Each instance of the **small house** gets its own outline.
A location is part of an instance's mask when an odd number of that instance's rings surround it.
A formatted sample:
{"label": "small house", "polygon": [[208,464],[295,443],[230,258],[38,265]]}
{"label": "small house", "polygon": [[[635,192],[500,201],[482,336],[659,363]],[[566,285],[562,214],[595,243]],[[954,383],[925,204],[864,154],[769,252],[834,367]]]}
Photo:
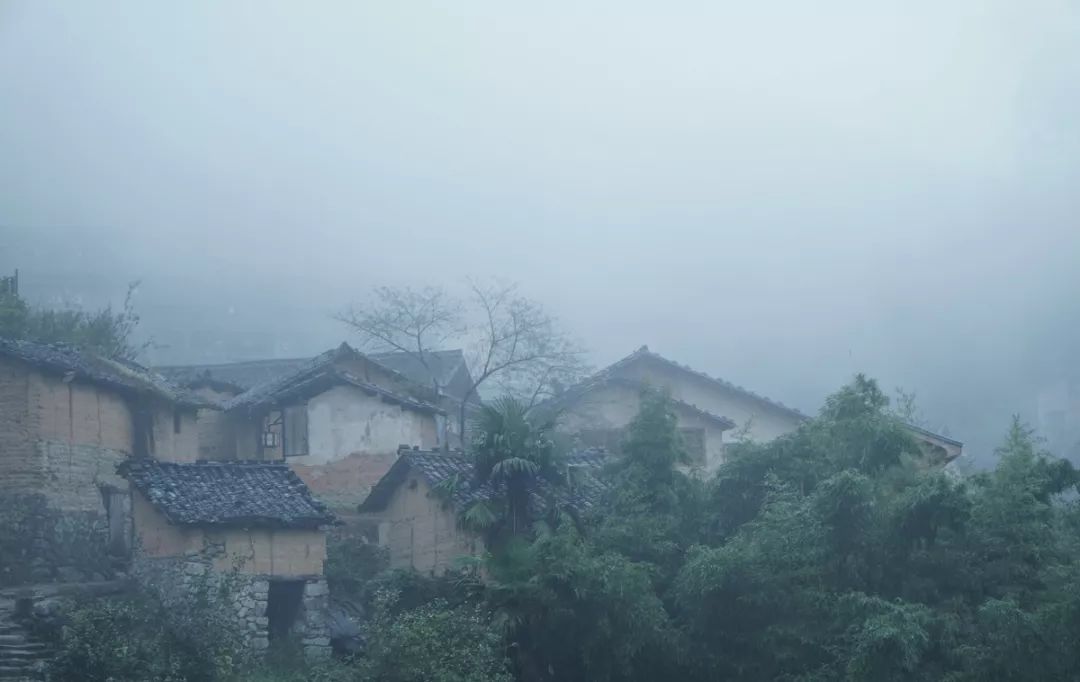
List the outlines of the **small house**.
{"label": "small house", "polygon": [[316,659],[329,653],[327,610],[328,591],[324,575],[326,552],[326,528],[336,522],[334,516],[311,493],[302,480],[284,464],[268,462],[219,462],[173,463],[146,459],[125,461],[119,472],[132,483],[135,544],[133,572],[140,580],[169,598],[183,599],[196,580],[231,576],[237,623],[253,648],[262,650],[291,639],[301,643],[307,655]]}
{"label": "small house", "polygon": [[[182,379],[188,388],[216,401],[219,409],[199,412],[200,450],[208,459],[284,461],[336,512],[348,518],[370,489],[391,466],[401,445],[431,448],[439,446],[439,433],[447,412],[436,403],[430,386],[421,386],[344,344],[300,364],[289,360],[288,370],[280,373],[262,363],[242,371],[228,370],[186,376],[174,367],[169,373]],[[267,376],[241,391],[244,376]]]}
{"label": "small house", "polygon": [[[461,525],[461,514],[476,502],[495,498],[501,493],[489,483],[478,484],[474,481],[472,459],[460,452],[403,450],[396,462],[375,486],[358,509],[362,516],[378,524],[380,545],[388,549],[390,568],[413,569],[424,573],[439,574],[459,565],[462,558],[479,555],[485,550],[482,536]],[[595,473],[603,463],[605,455],[600,449],[572,453],[565,460],[567,471],[562,485],[538,479],[530,492],[532,510],[538,517],[546,514],[554,505],[572,514],[585,514],[597,505],[606,487]]]}

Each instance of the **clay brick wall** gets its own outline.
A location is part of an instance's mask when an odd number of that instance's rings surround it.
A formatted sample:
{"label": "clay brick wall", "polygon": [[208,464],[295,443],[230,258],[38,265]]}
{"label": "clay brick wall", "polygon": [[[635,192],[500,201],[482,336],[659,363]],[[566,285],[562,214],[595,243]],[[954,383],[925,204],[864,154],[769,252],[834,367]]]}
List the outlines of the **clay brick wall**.
{"label": "clay brick wall", "polygon": [[178,462],[193,462],[199,459],[199,434],[195,411],[190,409],[181,409],[166,405],[157,405],[154,410],[153,428],[155,445],[153,455],[157,460]]}
{"label": "clay brick wall", "polygon": [[213,557],[213,569],[223,573],[236,569],[240,574],[288,578],[321,576],[326,555],[326,535],[320,530],[260,529],[231,528],[222,530],[184,527],[172,524],[150,504],[142,494],[134,491],[132,503],[137,550],[140,556],[148,558],[189,557],[206,553],[209,547],[221,548]]}
{"label": "clay brick wall", "polygon": [[[221,410],[202,408],[197,412],[198,458],[218,461],[237,459],[236,435],[232,417]],[[232,392],[217,391],[207,386],[194,391],[207,400],[222,401],[234,396]]]}
{"label": "clay brick wall", "polygon": [[114,392],[76,381],[64,382],[60,377],[31,371],[29,390],[29,406],[39,425],[37,440],[78,445],[90,445],[130,453],[133,441],[133,422],[129,408],[123,397]]}
{"label": "clay brick wall", "polygon": [[0,491],[23,493],[30,493],[41,488],[43,481],[43,472],[38,454],[34,447],[36,425],[31,419],[29,408],[29,391],[30,373],[25,365],[0,358]]}
{"label": "clay brick wall", "polygon": [[380,533],[380,541],[388,547],[390,568],[411,568],[426,573],[438,574],[457,566],[459,558],[477,554],[482,548],[482,541],[475,535],[458,527],[456,512],[435,495],[425,481],[413,473],[396,491],[383,516],[384,529]]}
{"label": "clay brick wall", "polygon": [[95,386],[74,381],[65,382],[58,376],[45,374],[27,367],[27,408],[29,422],[32,426],[32,447],[42,475],[36,489],[44,494],[50,506],[61,511],[104,513],[101,487],[126,489],[127,483],[115,473],[116,466],[132,451],[133,423],[127,404],[121,396]]}
{"label": "clay brick wall", "polygon": [[211,531],[206,534],[212,542],[225,542],[225,555],[215,560],[215,569],[221,571],[231,570],[235,565],[242,574],[264,575],[279,578],[291,578],[313,576],[321,576],[326,555],[326,537],[324,532],[317,530],[257,529],[232,529],[225,531]]}

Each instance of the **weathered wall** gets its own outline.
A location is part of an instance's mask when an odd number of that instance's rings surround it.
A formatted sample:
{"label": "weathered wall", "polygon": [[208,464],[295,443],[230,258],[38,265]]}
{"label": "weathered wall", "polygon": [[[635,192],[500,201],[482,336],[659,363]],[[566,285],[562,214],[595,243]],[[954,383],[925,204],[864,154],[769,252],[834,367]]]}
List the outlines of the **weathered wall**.
{"label": "weathered wall", "polygon": [[202,552],[206,541],[205,535],[201,529],[181,527],[170,523],[159,513],[153,507],[142,494],[136,492],[132,494],[132,510],[136,552],[141,556],[150,558],[175,557]]}
{"label": "weathered wall", "polygon": [[49,442],[100,447],[131,454],[134,429],[131,413],[124,398],[112,391],[76,381],[64,382],[60,377],[32,372],[30,384],[30,409],[37,413],[38,439]]}
{"label": "weathered wall", "polygon": [[767,442],[796,429],[801,421],[796,416],[724,387],[706,379],[673,369],[659,363],[643,359],[620,370],[620,375],[655,387],[667,389],[673,397],[717,415],[726,417],[735,422],[737,430],[749,424],[747,435],[752,441]]}
{"label": "weathered wall", "polygon": [[436,446],[436,423],[433,415],[416,412],[382,400],[351,386],[338,386],[310,399],[307,404],[309,455],[290,457],[286,460],[292,469],[305,481],[316,495],[347,520],[371,488],[389,469],[397,457],[398,448],[402,444],[431,448]]}
{"label": "weathered wall", "polygon": [[191,409],[179,409],[164,405],[154,408],[154,457],[160,460],[178,462],[193,462],[199,459],[198,452],[199,445],[196,412]]}
{"label": "weathered wall", "polygon": [[225,531],[211,531],[206,534],[211,543],[224,543],[226,554],[215,561],[215,569],[221,571],[231,570],[234,566],[243,574],[274,576],[278,578],[297,578],[322,575],[326,552],[326,534],[320,530],[252,529],[232,529]]}
{"label": "weathered wall", "polygon": [[218,461],[232,460],[237,459],[237,450],[236,435],[232,417],[220,410],[206,409],[200,409],[198,413],[198,447],[199,459]]}
{"label": "weathered wall", "polygon": [[[631,386],[607,385],[590,392],[561,415],[558,425],[559,431],[569,435],[589,429],[625,428],[637,414],[640,408],[640,391]],[[715,423],[689,411],[675,406],[679,428],[703,428],[705,443],[705,470],[712,470],[724,460],[724,431]]]}
{"label": "weathered wall", "polygon": [[39,454],[34,446],[37,424],[29,409],[29,394],[30,372],[25,365],[0,358],[0,491],[9,492],[28,493],[40,490],[43,483],[43,470]]}
{"label": "weathered wall", "polygon": [[229,528],[221,530],[183,527],[169,523],[139,492],[132,495],[136,545],[141,555],[156,558],[195,555],[205,552],[207,547],[219,547],[220,551],[213,556],[213,568],[220,572],[237,571],[241,574],[271,576],[279,578],[297,578],[322,575],[326,552],[326,536],[322,530],[258,529]]}
{"label": "weathered wall", "polygon": [[303,465],[325,464],[353,453],[370,454],[396,452],[400,445],[417,445],[424,449],[434,447],[435,426],[433,416],[409,410],[367,394],[352,386],[336,386],[308,400],[308,428],[309,456],[289,458]]}
{"label": "weathered wall", "polygon": [[261,441],[263,420],[241,414],[230,414],[226,423],[232,429],[235,448],[236,459],[243,460],[279,460],[283,458],[280,443],[280,426],[274,427],[279,436],[279,446],[274,450],[262,449],[261,456],[259,445]]}
{"label": "weathered wall", "polygon": [[[57,376],[29,369],[25,370],[26,401],[27,407],[26,418],[35,464],[40,472],[37,485],[55,508],[65,511],[90,511],[103,513],[101,488],[126,489],[127,483],[115,473],[116,466],[134,450],[134,423],[128,398],[105,388],[76,381],[65,382]],[[162,401],[153,406],[154,457],[174,461],[194,461],[197,457],[197,431],[194,411],[176,409]],[[20,380],[5,385],[21,385]]]}
{"label": "weathered wall", "polygon": [[101,492],[101,488],[127,489],[127,482],[116,474],[116,466],[132,452],[133,422],[126,401],[116,393],[94,386],[73,381],[65,382],[59,377],[31,370],[28,385],[28,403],[31,422],[36,425],[34,448],[42,471],[41,490],[51,506],[62,511],[105,513]]}
{"label": "weathered wall", "polygon": [[136,557],[132,572],[144,584],[159,591],[165,599],[182,599],[202,581],[228,579],[233,601],[225,606],[235,611],[237,626],[253,649],[264,651],[270,646],[267,611],[271,582],[278,580],[298,580],[304,583],[301,613],[292,631],[299,636],[306,658],[319,659],[329,656],[328,589],[322,574],[326,551],[325,534],[322,530],[238,529],[210,530],[178,527],[170,523],[138,492],[132,494],[136,541]]}
{"label": "weathered wall", "polygon": [[380,543],[388,548],[390,568],[410,568],[426,573],[438,574],[457,566],[459,558],[476,555],[483,550],[483,541],[474,534],[459,528],[455,512],[433,493],[424,480],[415,474],[410,474],[407,480],[399,486],[385,511],[381,514]]}
{"label": "weathered wall", "polygon": [[364,453],[354,453],[326,464],[316,465],[302,465],[293,461],[301,458],[288,458],[287,462],[292,470],[302,479],[319,499],[333,510],[340,519],[347,522],[351,521],[356,512],[356,508],[372,488],[390,468],[398,457],[397,451],[389,453],[368,454]]}

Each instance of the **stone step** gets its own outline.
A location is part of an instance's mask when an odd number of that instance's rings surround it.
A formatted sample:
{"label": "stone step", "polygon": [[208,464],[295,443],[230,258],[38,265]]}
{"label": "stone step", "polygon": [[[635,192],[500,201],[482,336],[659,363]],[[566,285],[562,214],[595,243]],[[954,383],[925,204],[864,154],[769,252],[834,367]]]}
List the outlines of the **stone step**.
{"label": "stone step", "polygon": [[4,634],[0,635],[0,644],[20,644],[27,641],[26,635],[22,633],[17,633],[13,634]]}
{"label": "stone step", "polygon": [[48,658],[51,652],[47,649],[43,647],[37,648],[26,647],[17,649],[13,648],[0,651],[0,663],[17,659],[21,660],[26,659],[41,659]]}
{"label": "stone step", "polygon": [[10,643],[0,644],[0,657],[2,657],[4,652],[10,650],[44,650],[49,648],[47,644],[43,642],[33,641],[28,641],[20,643]]}
{"label": "stone step", "polygon": [[31,665],[22,665],[18,666],[4,665],[0,664],[0,679],[39,679],[35,666]]}

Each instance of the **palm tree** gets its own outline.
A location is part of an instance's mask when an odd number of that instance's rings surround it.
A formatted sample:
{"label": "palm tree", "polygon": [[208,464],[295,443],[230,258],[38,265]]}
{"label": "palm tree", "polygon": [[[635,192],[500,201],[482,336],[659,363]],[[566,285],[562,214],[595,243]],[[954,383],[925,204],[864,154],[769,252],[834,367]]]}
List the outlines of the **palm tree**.
{"label": "palm tree", "polygon": [[[553,427],[552,422],[534,423],[530,418],[528,406],[513,397],[503,397],[483,406],[474,420],[472,450],[474,461],[474,474],[477,485],[489,484],[494,489],[503,493],[506,512],[505,523],[512,535],[517,535],[529,528],[530,492],[539,478],[558,481],[555,446],[549,435]],[[479,525],[496,526],[498,519],[482,502],[465,512]]]}

